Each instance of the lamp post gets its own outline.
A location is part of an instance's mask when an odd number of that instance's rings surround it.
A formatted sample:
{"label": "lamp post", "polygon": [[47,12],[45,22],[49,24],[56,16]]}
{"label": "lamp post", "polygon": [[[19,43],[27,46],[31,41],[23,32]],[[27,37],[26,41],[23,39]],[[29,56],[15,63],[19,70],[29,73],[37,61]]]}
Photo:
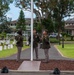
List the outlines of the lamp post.
{"label": "lamp post", "polygon": [[31,61],[33,61],[33,0],[31,0]]}

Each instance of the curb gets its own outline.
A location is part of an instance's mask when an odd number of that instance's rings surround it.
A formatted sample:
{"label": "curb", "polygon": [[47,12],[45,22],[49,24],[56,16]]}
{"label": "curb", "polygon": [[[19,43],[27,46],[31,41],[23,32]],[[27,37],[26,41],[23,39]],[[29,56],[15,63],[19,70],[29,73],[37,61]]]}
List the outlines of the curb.
{"label": "curb", "polygon": [[[27,71],[15,70],[9,70],[9,72],[14,73],[53,73],[54,70],[45,70],[33,71]],[[74,71],[68,71],[64,70],[66,71],[61,70],[60,72],[63,73],[74,73]],[[1,73],[1,68],[0,71]]]}

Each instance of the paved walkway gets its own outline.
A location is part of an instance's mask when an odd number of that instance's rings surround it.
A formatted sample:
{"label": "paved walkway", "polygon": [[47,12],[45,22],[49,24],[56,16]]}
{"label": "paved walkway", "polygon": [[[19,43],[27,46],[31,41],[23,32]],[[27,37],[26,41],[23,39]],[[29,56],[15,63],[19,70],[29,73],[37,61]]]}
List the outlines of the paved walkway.
{"label": "paved walkway", "polygon": [[25,61],[19,66],[18,71],[39,71],[40,67],[40,65],[41,61]]}
{"label": "paved walkway", "polygon": [[[51,47],[49,51],[49,59],[62,60],[74,60],[74,59],[66,58],[62,56],[61,55],[58,51],[54,46],[55,45],[51,45]],[[31,52],[30,54],[31,50],[29,47],[29,49],[22,51],[21,55],[21,59],[31,59]],[[39,53],[39,59],[44,59],[45,57],[43,49],[40,49],[40,47],[38,53],[39,51],[38,55]],[[2,57],[3,60],[8,59],[16,59],[17,55],[16,53],[15,55],[9,56],[11,57],[3,58]],[[35,53],[34,55],[34,60],[35,58]]]}

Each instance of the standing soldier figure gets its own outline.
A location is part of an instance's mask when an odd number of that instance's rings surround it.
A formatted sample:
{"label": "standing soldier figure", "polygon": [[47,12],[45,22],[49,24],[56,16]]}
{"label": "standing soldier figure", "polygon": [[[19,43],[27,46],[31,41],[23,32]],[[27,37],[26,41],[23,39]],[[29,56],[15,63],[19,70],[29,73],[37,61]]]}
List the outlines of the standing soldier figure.
{"label": "standing soldier figure", "polygon": [[18,50],[17,57],[17,61],[21,60],[20,59],[21,52],[23,45],[23,40],[22,31],[20,30],[16,33],[19,35],[15,36],[15,37],[17,49]]}
{"label": "standing soldier figure", "polygon": [[36,59],[37,61],[38,59],[38,42],[40,41],[39,37],[36,32],[36,29],[33,29],[33,51],[35,51]]}
{"label": "standing soldier figure", "polygon": [[[35,52],[36,60],[38,60],[38,44],[40,40],[38,35],[37,34],[36,29],[33,29],[33,52]],[[29,36],[29,40],[28,38],[29,44],[31,41],[31,36]]]}
{"label": "standing soldier figure", "polygon": [[44,49],[45,57],[45,61],[44,62],[48,63],[49,61],[49,52],[50,44],[48,35],[48,31],[46,30],[43,31],[42,42],[42,48]]}

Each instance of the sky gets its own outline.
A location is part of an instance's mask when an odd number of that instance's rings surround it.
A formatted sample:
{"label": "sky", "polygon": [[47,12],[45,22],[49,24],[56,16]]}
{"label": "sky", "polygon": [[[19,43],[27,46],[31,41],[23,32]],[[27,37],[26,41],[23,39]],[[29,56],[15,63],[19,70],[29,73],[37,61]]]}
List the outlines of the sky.
{"label": "sky", "polygon": [[[9,5],[10,9],[7,13],[6,12],[7,17],[12,18],[12,20],[17,20],[19,16],[20,10],[17,6],[16,8],[14,3],[13,3]],[[25,18],[31,18],[31,12],[27,11],[24,11]]]}

